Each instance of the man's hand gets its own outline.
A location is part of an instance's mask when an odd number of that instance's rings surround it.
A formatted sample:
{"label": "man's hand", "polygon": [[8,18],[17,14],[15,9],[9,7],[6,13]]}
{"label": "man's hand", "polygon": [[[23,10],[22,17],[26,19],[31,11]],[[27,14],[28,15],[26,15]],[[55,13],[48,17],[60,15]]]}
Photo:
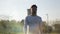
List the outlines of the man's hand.
{"label": "man's hand", "polygon": [[42,34],[43,32],[43,24],[39,24],[39,32]]}

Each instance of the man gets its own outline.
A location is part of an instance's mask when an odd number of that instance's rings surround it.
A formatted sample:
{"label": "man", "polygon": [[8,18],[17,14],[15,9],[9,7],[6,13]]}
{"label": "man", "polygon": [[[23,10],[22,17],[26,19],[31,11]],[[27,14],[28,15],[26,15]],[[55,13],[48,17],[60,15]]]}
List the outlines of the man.
{"label": "man", "polygon": [[36,5],[32,5],[31,8],[31,15],[27,16],[24,23],[24,30],[25,34],[27,34],[27,33],[27,29],[28,31],[27,26],[29,26],[29,33],[28,34],[42,34],[42,21],[41,17],[37,16],[37,6]]}

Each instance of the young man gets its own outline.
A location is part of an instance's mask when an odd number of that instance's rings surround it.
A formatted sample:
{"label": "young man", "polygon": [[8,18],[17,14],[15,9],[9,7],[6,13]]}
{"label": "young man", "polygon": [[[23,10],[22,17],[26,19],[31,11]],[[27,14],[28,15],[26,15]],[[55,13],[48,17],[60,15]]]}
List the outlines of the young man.
{"label": "young man", "polygon": [[28,34],[42,34],[42,21],[41,17],[37,16],[37,6],[36,5],[32,5],[31,8],[31,15],[27,16],[24,23],[24,30],[25,34],[27,34],[27,30],[27,26],[29,26],[29,33]]}

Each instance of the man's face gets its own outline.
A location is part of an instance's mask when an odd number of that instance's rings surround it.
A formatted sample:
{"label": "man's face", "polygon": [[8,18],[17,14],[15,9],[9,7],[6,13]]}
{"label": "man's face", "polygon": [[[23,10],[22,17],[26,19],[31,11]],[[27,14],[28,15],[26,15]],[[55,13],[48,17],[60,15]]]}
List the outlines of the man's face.
{"label": "man's face", "polygon": [[34,14],[36,14],[37,8],[36,7],[32,7],[31,9],[31,13]]}

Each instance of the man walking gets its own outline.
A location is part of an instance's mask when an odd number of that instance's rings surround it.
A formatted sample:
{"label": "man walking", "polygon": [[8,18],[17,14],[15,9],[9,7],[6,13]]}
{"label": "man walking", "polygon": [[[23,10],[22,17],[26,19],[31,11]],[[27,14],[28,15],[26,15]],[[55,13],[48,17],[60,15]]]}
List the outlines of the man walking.
{"label": "man walking", "polygon": [[41,17],[37,16],[37,6],[36,5],[32,5],[31,8],[31,15],[27,16],[24,22],[24,33],[27,34],[27,30],[27,26],[29,26],[29,33],[28,34],[42,34],[42,21]]}

